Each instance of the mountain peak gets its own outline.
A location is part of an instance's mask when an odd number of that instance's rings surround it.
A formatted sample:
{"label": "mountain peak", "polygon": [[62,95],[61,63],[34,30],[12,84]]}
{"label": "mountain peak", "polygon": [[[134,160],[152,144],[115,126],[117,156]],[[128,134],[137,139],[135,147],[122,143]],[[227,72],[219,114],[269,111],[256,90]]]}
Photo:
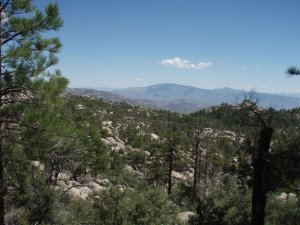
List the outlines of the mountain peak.
{"label": "mountain peak", "polygon": [[[132,99],[145,100],[155,102],[160,108],[183,113],[193,112],[201,108],[218,105],[224,103],[235,104],[237,99],[243,97],[243,91],[234,89],[227,87],[212,90],[177,84],[167,83],[159,83],[151,86],[121,89],[112,92],[126,97]],[[278,109],[282,109],[283,108],[288,109],[300,107],[300,98],[295,98],[271,94],[257,93],[261,100],[260,106],[267,108],[271,106]]]}
{"label": "mountain peak", "polygon": [[233,92],[237,93],[238,92],[242,92],[242,90],[239,90],[228,87],[222,87],[224,88],[213,89],[213,91],[220,92]]}

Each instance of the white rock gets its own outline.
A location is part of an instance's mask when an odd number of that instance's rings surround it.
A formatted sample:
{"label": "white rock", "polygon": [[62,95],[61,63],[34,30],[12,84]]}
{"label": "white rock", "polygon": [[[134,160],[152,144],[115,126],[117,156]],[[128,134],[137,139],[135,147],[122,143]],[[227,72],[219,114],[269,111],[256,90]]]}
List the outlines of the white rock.
{"label": "white rock", "polygon": [[115,137],[115,140],[120,143],[124,145],[126,144],[118,137]]}
{"label": "white rock", "polygon": [[213,129],[211,128],[204,128],[203,133],[205,135],[212,135],[213,133]]}
{"label": "white rock", "polygon": [[113,137],[107,137],[106,139],[111,142],[112,145],[117,145],[117,143]]}
{"label": "white rock", "polygon": [[182,173],[184,177],[184,179],[193,179],[194,173],[193,171],[185,170],[187,171],[183,171]]}
{"label": "white rock", "polygon": [[87,174],[83,176],[80,176],[78,180],[81,184],[86,183],[88,183],[94,180],[93,176],[91,174]]}
{"label": "white rock", "polygon": [[75,106],[76,111],[77,110],[82,110],[86,108],[82,105],[80,104],[79,104]]}
{"label": "white rock", "polygon": [[135,170],[131,167],[133,166],[127,165],[123,168],[123,171],[130,172],[135,172]]}
{"label": "white rock", "polygon": [[33,161],[31,162],[33,166],[37,168],[38,170],[42,172],[45,171],[45,164],[39,161]]}
{"label": "white rock", "polygon": [[102,128],[108,133],[106,134],[112,135],[113,134],[111,129],[107,127]]}
{"label": "white rock", "polygon": [[289,193],[288,196],[288,200],[293,201],[297,201],[297,197],[296,194],[292,193]]}
{"label": "white rock", "polygon": [[103,179],[97,178],[96,181],[98,184],[104,187],[107,187],[109,185],[110,181],[107,179]]}
{"label": "white rock", "polygon": [[128,151],[133,151],[133,150],[132,146],[127,145],[126,148]]}
{"label": "white rock", "polygon": [[184,175],[178,172],[174,171],[172,171],[172,176],[174,179],[183,180],[185,179]]}
{"label": "white rock", "polygon": [[118,150],[125,150],[125,145],[124,145],[121,143],[117,142],[117,147],[116,145],[117,149]]}
{"label": "white rock", "polygon": [[159,138],[159,136],[153,133],[151,133],[151,140],[153,141],[154,140],[158,140]]}
{"label": "white rock", "polygon": [[177,222],[179,222],[179,224],[188,224],[189,220],[194,217],[196,217],[196,213],[188,211],[180,213],[177,216]]}
{"label": "white rock", "polygon": [[125,188],[126,187],[122,185],[118,185],[118,187],[120,192],[124,192]]}
{"label": "white rock", "polygon": [[99,201],[101,199],[100,196],[96,195],[92,198],[95,198],[93,199]]}
{"label": "white rock", "polygon": [[98,192],[106,189],[106,188],[102,186],[95,182],[90,182],[86,184],[85,185],[93,191],[96,192]]}
{"label": "white rock", "polygon": [[112,121],[102,121],[102,126],[112,126]]}
{"label": "white rock", "polygon": [[61,180],[57,180],[56,183],[56,185],[63,189],[67,188],[68,187],[66,183],[64,182],[66,181]]}
{"label": "white rock", "polygon": [[112,144],[109,140],[102,138],[101,139],[102,143],[107,146],[112,146]]}
{"label": "white rock", "polygon": [[70,175],[66,173],[61,173],[63,172],[59,173],[57,179],[60,180],[67,181],[71,179],[71,175]]}
{"label": "white rock", "polygon": [[52,188],[56,191],[61,191],[62,188],[59,186],[52,186]]}
{"label": "white rock", "polygon": [[69,181],[68,183],[68,187],[79,187],[81,184],[77,182],[72,180],[73,181]]}
{"label": "white rock", "polygon": [[78,189],[81,191],[81,194],[87,194],[85,195],[90,196],[93,192],[90,188],[86,186],[83,186]]}
{"label": "white rock", "polygon": [[144,151],[144,154],[146,157],[150,157],[151,153],[148,151]]}
{"label": "white rock", "polygon": [[281,195],[276,198],[279,200],[287,200],[288,196],[288,194],[284,192],[280,194]]}
{"label": "white rock", "polygon": [[68,197],[69,196],[71,200],[82,199],[84,200],[88,198],[88,195],[81,192],[81,190],[74,187],[70,188],[67,192]]}

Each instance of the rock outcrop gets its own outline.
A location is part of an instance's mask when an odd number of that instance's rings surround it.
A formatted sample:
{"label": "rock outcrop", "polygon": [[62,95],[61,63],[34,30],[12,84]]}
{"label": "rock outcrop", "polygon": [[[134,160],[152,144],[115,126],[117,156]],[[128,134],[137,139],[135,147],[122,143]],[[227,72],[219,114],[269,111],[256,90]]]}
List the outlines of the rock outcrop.
{"label": "rock outcrop", "polygon": [[182,212],[178,214],[176,220],[175,224],[178,225],[188,225],[191,220],[195,219],[197,217],[196,213],[189,211],[185,211],[187,212]]}

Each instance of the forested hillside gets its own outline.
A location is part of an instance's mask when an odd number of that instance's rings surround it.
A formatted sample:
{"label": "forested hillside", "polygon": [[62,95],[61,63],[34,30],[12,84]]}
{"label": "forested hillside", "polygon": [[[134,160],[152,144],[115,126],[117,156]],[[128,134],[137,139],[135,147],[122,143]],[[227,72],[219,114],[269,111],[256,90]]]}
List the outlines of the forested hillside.
{"label": "forested hillside", "polygon": [[[234,106],[226,104],[203,110],[190,115],[185,115],[136,107],[125,104],[96,100],[90,97],[65,95],[60,97],[60,105],[55,107],[55,116],[45,117],[41,113],[40,108],[31,108],[29,116],[32,124],[40,124],[34,129],[26,129],[19,134],[28,143],[21,149],[12,149],[7,170],[9,187],[6,216],[7,224],[33,224],[37,222],[45,224],[169,224],[175,223],[206,224],[250,224],[251,216],[251,199],[253,184],[253,162],[257,149],[260,127],[245,104]],[[277,111],[272,109],[264,110],[257,108],[259,112],[275,131],[271,143],[266,212],[266,224],[296,224],[299,220],[299,203],[298,198],[300,169],[299,164],[299,117],[300,109]]]}
{"label": "forested hillside", "polygon": [[[119,96],[103,100],[81,93],[67,92],[68,80],[58,71],[52,72],[49,68],[57,63],[56,55],[62,46],[58,38],[50,36],[62,26],[57,4],[51,3],[43,10],[32,5],[30,0],[0,0],[1,21],[0,82],[0,225],[152,225],[249,225],[298,225],[300,220],[300,107],[288,110],[264,109],[259,107],[255,93],[249,93],[236,105],[222,104],[185,115],[168,111],[133,106],[118,100]],[[184,59],[185,67],[203,69],[212,63],[190,64]],[[300,75],[299,69],[289,70],[292,75]]]}

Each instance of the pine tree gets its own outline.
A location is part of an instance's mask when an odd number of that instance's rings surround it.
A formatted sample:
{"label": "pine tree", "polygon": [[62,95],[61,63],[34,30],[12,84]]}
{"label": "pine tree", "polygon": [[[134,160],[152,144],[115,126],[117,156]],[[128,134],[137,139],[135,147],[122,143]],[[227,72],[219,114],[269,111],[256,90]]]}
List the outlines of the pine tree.
{"label": "pine tree", "polygon": [[62,25],[62,20],[60,19],[57,5],[52,3],[47,6],[43,11],[32,5],[31,0],[0,0],[0,11],[1,15],[0,24],[0,62],[1,66],[0,71],[0,224],[5,224],[4,220],[5,206],[4,202],[6,193],[6,180],[4,172],[5,168],[5,157],[10,146],[20,144],[18,136],[22,126],[21,122],[21,118],[24,107],[28,104],[36,103],[37,98],[37,94],[41,89],[40,83],[49,81],[55,79],[60,80],[60,82],[55,82],[61,86],[49,91],[54,95],[60,93],[67,83],[66,79],[62,78],[59,73],[53,74],[48,73],[47,70],[50,66],[57,64],[57,60],[56,56],[61,46],[59,39],[46,36],[45,34],[50,31],[57,31]]}
{"label": "pine tree", "polygon": [[290,67],[287,69],[287,75],[290,77],[298,75],[300,75],[300,69],[294,66]]}

